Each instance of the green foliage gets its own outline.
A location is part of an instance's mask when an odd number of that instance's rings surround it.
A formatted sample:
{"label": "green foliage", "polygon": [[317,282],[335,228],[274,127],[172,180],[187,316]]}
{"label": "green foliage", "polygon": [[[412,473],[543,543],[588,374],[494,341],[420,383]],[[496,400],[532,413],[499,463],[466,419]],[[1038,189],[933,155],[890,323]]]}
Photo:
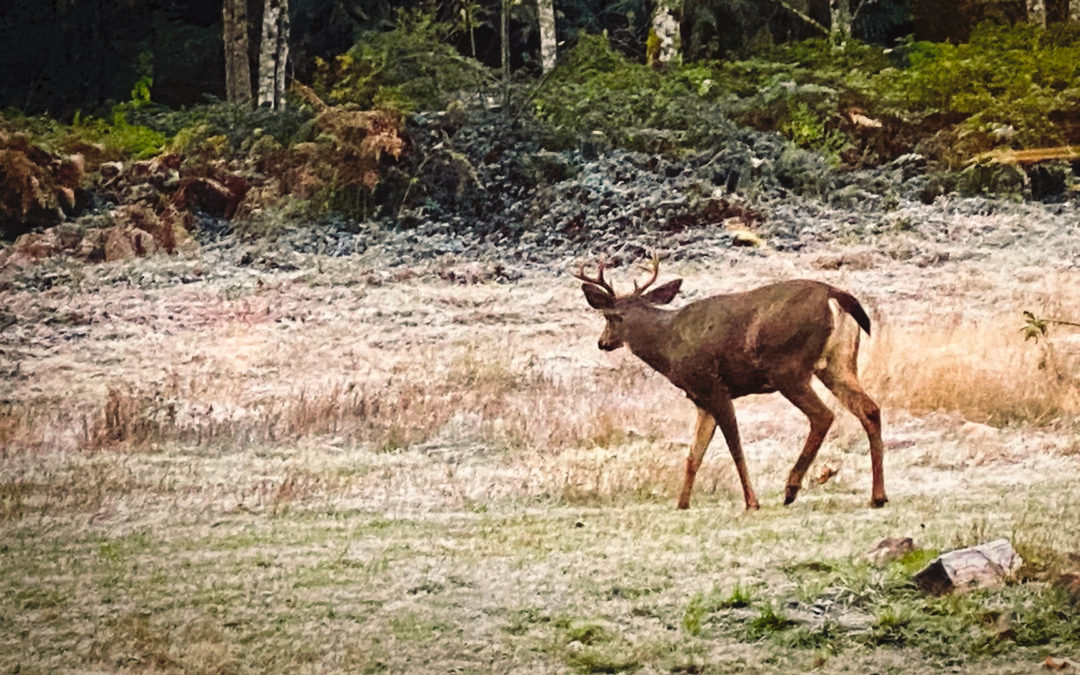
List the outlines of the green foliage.
{"label": "green foliage", "polygon": [[614,673],[632,670],[640,667],[633,645],[625,638],[613,632],[597,621],[561,619],[557,622],[564,631],[560,648],[567,663],[580,672],[591,673]]}
{"label": "green foliage", "polygon": [[460,54],[443,40],[453,26],[435,22],[428,14],[420,12],[400,12],[398,18],[398,26],[389,32],[366,32],[349,51],[331,61],[318,60],[315,88],[329,103],[354,103],[362,108],[383,107],[404,111],[444,109],[461,90],[476,90],[488,80],[487,71],[477,62]]}
{"label": "green foliage", "polygon": [[293,105],[282,111],[274,111],[266,107],[252,108],[248,105],[220,102],[177,110],[155,107],[144,107],[128,111],[127,116],[133,122],[159,132],[173,139],[171,144],[175,151],[186,152],[190,149],[205,147],[206,143],[223,144],[218,147],[222,157],[229,158],[246,154],[263,138],[268,136],[283,145],[291,145],[308,140],[313,136],[313,115],[309,106]]}
{"label": "green foliage", "polygon": [[698,636],[701,631],[703,620],[709,615],[724,609],[748,607],[752,599],[752,593],[750,589],[737,583],[730,591],[726,592],[719,588],[714,588],[707,594],[699,592],[692,597],[684,613],[681,624],[684,630],[692,636]]}
{"label": "green foliage", "polygon": [[1024,192],[1027,178],[1023,170],[1015,165],[995,163],[976,162],[964,168],[957,177],[956,190],[963,196],[992,195],[1010,197],[1017,201],[1021,200]]}
{"label": "green foliage", "polygon": [[1021,328],[1021,332],[1024,336],[1025,341],[1033,340],[1037,343],[1041,337],[1046,337],[1048,334],[1048,325],[1053,324],[1074,327],[1080,327],[1080,322],[1057,319],[1045,318],[1035,316],[1031,311],[1023,311],[1025,322],[1024,326]]}
{"label": "green foliage", "polygon": [[781,125],[781,130],[788,138],[801,147],[817,150],[823,153],[835,164],[839,164],[840,160],[839,155],[850,143],[845,134],[837,129],[827,128],[825,121],[804,102],[798,101],[789,107],[788,120]]}
{"label": "green foliage", "polygon": [[[734,120],[764,130],[778,130],[798,145],[818,151],[835,160],[858,148],[864,160],[883,161],[916,148],[957,168],[973,155],[1003,144],[1018,147],[1052,146],[1080,142],[1080,127],[1062,120],[1075,120],[1080,113],[1080,27],[1063,25],[1045,31],[1029,24],[1010,26],[983,24],[975,30],[969,42],[961,44],[910,42],[890,55],[880,48],[848,39],[839,50],[824,39],[814,39],[763,48],[742,60],[697,64],[676,75],[696,84],[698,95],[724,104]],[[856,136],[859,131],[843,124],[843,115],[854,107],[874,119],[891,119],[901,130],[868,151]],[[1019,193],[1014,179],[975,173],[959,181],[966,194]],[[940,131],[940,138],[926,142]]]}
{"label": "green foliage", "polygon": [[70,129],[70,134],[89,142],[102,144],[110,154],[137,159],[144,159],[158,154],[165,145],[167,138],[165,134],[143,125],[129,123],[127,119],[127,107],[120,105],[113,108],[111,119],[93,118],[84,119],[77,115]]}
{"label": "green foliage", "polygon": [[979,146],[991,147],[1004,141],[1015,147],[1049,146],[1077,140],[1067,137],[1064,126],[1054,120],[1075,118],[1080,112],[1080,42],[1065,28],[1046,31],[1029,24],[1006,26],[987,23],[976,28],[968,42],[960,44],[919,42],[908,42],[909,67],[885,72],[875,79],[875,88],[886,106],[925,113],[955,113],[963,118],[962,128],[965,133],[984,136]]}
{"label": "green foliage", "polygon": [[757,616],[750,620],[746,627],[746,637],[751,640],[759,639],[792,628],[796,624],[771,603],[761,607]]}
{"label": "green foliage", "polygon": [[676,154],[685,150],[716,146],[719,140],[734,133],[735,127],[724,115],[722,108],[697,93],[709,86],[700,70],[691,67],[684,71],[677,68],[667,75],[642,64],[632,62],[611,48],[605,36],[587,35],[581,38],[532,99],[533,110],[537,118],[565,138],[584,140],[600,135],[610,144],[635,150]]}
{"label": "green foliage", "polygon": [[130,96],[130,106],[137,108],[151,104],[151,88],[153,85],[153,53],[149,51],[145,51],[139,54],[137,62],[137,71],[139,76],[132,88]]}

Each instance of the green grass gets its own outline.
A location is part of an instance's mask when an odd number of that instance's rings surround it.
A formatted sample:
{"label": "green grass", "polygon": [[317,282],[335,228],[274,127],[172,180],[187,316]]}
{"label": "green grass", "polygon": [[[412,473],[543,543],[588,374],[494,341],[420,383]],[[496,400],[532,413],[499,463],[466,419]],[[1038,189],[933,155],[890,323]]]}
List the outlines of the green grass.
{"label": "green grass", "polygon": [[[295,500],[288,511],[238,509],[227,495],[178,506],[185,484],[158,494],[159,481],[145,480],[105,501],[112,514],[66,513],[44,520],[32,514],[3,521],[0,577],[0,668],[258,672],[270,670],[444,671],[547,669],[579,672],[793,670],[819,666],[900,672],[890,664],[900,653],[906,672],[934,672],[948,667],[1020,669],[1038,664],[1047,654],[1073,655],[1080,647],[1080,617],[1075,600],[1051,581],[1080,522],[1068,508],[1080,495],[1069,474],[1045,474],[1020,497],[1008,486],[977,485],[968,494],[898,495],[885,511],[869,511],[856,498],[810,493],[789,509],[778,506],[779,494],[764,493],[761,513],[742,514],[735,496],[704,497],[687,513],[651,500],[593,507],[554,502],[539,508],[521,494],[487,502],[484,513],[457,506],[415,509],[399,498],[391,508],[350,507],[332,484]],[[1023,582],[955,597],[926,598],[910,582],[910,574],[951,543],[1000,536],[1011,537],[1032,560]],[[923,548],[878,569],[859,557],[884,535],[912,534]],[[112,458],[144,477],[155,457],[135,454]],[[385,462],[385,455],[362,450],[349,462]],[[69,489],[95,489],[89,476],[64,480]],[[828,607],[820,619],[807,619],[806,607]],[[211,464],[216,458],[187,455],[187,461]],[[124,500],[143,508],[127,511],[117,506]],[[396,458],[403,468],[412,460],[406,452]]]}

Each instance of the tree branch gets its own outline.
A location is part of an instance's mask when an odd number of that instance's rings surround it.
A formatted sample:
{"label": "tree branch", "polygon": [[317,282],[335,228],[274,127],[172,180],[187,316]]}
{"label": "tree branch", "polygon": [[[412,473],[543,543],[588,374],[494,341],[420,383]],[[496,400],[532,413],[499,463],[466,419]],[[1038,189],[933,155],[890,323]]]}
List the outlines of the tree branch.
{"label": "tree branch", "polygon": [[826,36],[830,35],[829,29],[816,20],[792,5],[785,0],[773,0],[779,5],[807,23],[819,30]]}

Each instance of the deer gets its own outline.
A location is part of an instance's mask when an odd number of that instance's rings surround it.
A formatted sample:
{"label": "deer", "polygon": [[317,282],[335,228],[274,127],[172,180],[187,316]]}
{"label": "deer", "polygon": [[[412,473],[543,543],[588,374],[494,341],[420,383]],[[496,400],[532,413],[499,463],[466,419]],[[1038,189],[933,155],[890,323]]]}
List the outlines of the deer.
{"label": "deer", "polygon": [[676,279],[650,289],[659,274],[659,257],[654,255],[647,280],[625,295],[619,295],[604,277],[605,265],[601,260],[596,276],[588,276],[584,263],[575,275],[590,306],[602,313],[607,322],[597,344],[600,350],[613,351],[623,346],[685,393],[697,407],[697,417],[686,465],[685,477],[677,506],[688,510],[694,480],[718,425],[737,469],[747,511],[761,508],[748,476],[733,400],[751,394],[780,393],[809,419],[810,431],[786,482],[784,505],[793,503],[835,417],[811,386],[815,377],[859,420],[869,440],[872,477],[870,506],[877,508],[887,504],[884,482],[880,408],[861,386],[857,376],[857,361],[861,329],[870,335],[870,320],[859,301],[850,293],[820,281],[801,279],[776,282],[744,292],[711,296],[672,310],[659,307],[670,303],[680,291],[683,279]]}

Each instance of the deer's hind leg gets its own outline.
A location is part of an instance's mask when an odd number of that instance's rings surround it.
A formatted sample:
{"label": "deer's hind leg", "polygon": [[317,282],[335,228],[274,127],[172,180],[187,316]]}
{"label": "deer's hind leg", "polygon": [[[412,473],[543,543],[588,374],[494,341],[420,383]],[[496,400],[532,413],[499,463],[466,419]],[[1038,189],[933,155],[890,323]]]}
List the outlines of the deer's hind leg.
{"label": "deer's hind leg", "polygon": [[[824,363],[815,371],[815,375],[860,422],[869,439],[872,474],[872,489],[870,505],[874,507],[883,507],[888,501],[884,488],[883,467],[883,443],[881,433],[881,419],[879,406],[863,389],[857,378],[857,358],[859,343],[858,327],[854,327],[854,331],[844,339],[831,341],[824,357]],[[850,331],[855,322],[847,322],[846,329]]]}
{"label": "deer's hind leg", "polygon": [[883,443],[881,433],[881,419],[879,406],[862,388],[853,371],[849,370],[839,373],[827,371],[818,374],[819,378],[850,412],[858,418],[868,437],[870,448],[872,479],[871,507],[883,507],[888,501],[884,488],[883,467]]}

